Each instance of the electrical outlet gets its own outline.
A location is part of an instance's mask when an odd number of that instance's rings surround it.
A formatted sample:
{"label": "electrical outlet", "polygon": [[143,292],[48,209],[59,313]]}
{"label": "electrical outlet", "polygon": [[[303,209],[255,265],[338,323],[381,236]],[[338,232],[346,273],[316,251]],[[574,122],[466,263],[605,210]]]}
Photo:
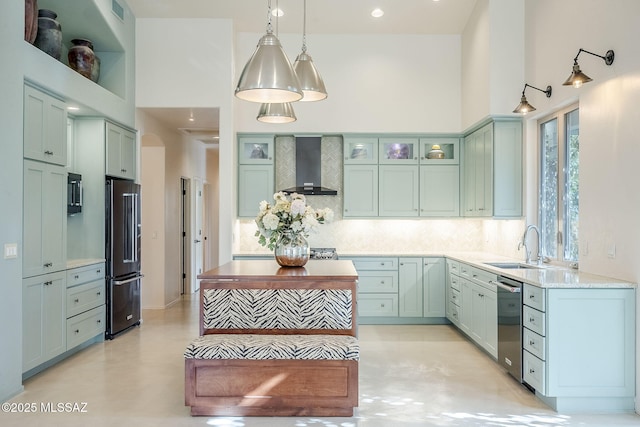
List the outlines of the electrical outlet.
{"label": "electrical outlet", "polygon": [[612,259],[616,257],[616,247],[615,243],[613,243],[609,245],[607,249],[607,256]]}
{"label": "electrical outlet", "polygon": [[17,243],[10,243],[4,245],[4,258],[6,259],[10,259],[17,258],[18,254],[17,245]]}

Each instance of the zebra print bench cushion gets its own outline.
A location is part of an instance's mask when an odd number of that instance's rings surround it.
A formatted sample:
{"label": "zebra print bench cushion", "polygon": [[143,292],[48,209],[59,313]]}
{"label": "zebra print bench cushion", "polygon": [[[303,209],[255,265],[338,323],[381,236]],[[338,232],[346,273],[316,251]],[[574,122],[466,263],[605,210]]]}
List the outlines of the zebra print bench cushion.
{"label": "zebra print bench cushion", "polygon": [[238,359],[261,360],[273,359],[294,360],[359,360],[359,345],[356,337],[340,335],[264,335],[242,334],[212,334],[198,337],[189,344],[185,350],[184,357],[188,359]]}
{"label": "zebra print bench cushion", "polygon": [[203,304],[203,329],[352,329],[352,294],[350,290],[337,289],[205,289]]}

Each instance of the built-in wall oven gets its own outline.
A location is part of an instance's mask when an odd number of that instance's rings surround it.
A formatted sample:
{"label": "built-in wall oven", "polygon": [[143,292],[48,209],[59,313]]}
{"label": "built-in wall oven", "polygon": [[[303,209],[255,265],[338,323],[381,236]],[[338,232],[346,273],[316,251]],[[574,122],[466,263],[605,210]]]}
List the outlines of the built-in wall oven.
{"label": "built-in wall oven", "polygon": [[522,303],[521,296],[522,282],[517,281],[507,277],[498,276],[497,283],[498,329],[498,361],[517,381],[522,382]]}

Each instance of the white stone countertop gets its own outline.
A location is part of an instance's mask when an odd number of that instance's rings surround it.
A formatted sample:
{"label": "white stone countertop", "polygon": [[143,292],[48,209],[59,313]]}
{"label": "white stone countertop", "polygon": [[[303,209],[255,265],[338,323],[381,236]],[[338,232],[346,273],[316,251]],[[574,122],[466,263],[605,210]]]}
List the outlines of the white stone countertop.
{"label": "white stone countertop", "polygon": [[93,258],[87,258],[85,259],[72,259],[67,261],[67,269],[70,269],[82,267],[94,264],[103,263],[107,260],[103,259]]}
{"label": "white stone countertop", "polygon": [[[338,255],[340,259],[362,256],[389,257],[444,257],[463,262],[490,272],[517,280],[535,286],[543,288],[562,288],[566,289],[575,288],[636,288],[638,284],[622,280],[583,272],[579,270],[551,264],[544,264],[540,266],[532,265],[533,268],[507,269],[486,265],[487,262],[519,263],[524,264],[522,260],[515,259],[484,252],[453,252],[449,251],[434,253],[417,252],[397,253],[377,253],[362,252],[352,253],[338,250]],[[271,256],[269,252],[263,253],[238,253],[233,255],[241,256],[246,255]]]}

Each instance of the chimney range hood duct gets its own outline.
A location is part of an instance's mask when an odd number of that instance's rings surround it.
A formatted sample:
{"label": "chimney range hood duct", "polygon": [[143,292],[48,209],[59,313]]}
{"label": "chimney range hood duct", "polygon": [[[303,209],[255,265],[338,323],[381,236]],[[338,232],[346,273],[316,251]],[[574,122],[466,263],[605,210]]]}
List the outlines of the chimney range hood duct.
{"label": "chimney range hood duct", "polygon": [[288,189],[282,190],[287,193],[296,193],[306,195],[337,195],[337,191],[330,189],[321,186],[321,136],[311,136],[307,137],[295,137],[296,166],[296,186]]}

